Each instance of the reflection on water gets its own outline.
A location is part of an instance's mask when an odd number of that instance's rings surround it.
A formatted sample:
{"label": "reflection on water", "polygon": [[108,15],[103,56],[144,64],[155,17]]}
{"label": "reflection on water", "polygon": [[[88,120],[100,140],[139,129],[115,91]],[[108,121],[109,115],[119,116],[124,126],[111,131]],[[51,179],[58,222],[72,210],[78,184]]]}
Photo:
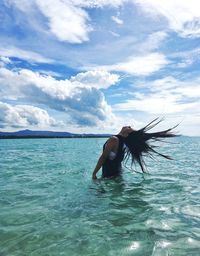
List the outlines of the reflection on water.
{"label": "reflection on water", "polygon": [[96,181],[91,180],[92,171],[104,141],[104,139],[44,140],[7,140],[1,141],[0,154],[1,154],[0,163],[1,170],[0,175],[0,229],[0,255],[4,256],[11,255],[16,256],[27,255],[36,256],[78,255],[126,255],[157,256],[168,255],[172,256],[193,255],[198,256],[200,251],[200,207],[199,203],[200,191],[199,187],[200,173],[200,166],[198,154],[200,139],[196,138],[178,138],[179,143],[174,146],[166,145],[165,152],[169,151],[170,155],[177,156],[175,161],[160,160],[159,162],[148,161],[150,175],[143,176],[124,169],[123,175],[114,179],[100,179]]}

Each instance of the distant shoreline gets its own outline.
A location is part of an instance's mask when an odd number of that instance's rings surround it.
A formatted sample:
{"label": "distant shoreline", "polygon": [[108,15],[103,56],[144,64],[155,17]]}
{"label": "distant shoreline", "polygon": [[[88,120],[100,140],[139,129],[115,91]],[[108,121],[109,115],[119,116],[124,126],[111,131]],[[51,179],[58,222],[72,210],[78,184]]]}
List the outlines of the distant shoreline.
{"label": "distant shoreline", "polygon": [[50,139],[50,138],[54,139],[57,138],[55,139],[63,138],[61,139],[65,138],[68,139],[72,138],[70,139],[77,138],[108,138],[109,136],[110,135],[95,136],[97,135],[91,136],[93,135],[89,136],[80,135],[74,136],[14,136],[10,135],[12,136],[0,136],[0,140],[3,139]]}

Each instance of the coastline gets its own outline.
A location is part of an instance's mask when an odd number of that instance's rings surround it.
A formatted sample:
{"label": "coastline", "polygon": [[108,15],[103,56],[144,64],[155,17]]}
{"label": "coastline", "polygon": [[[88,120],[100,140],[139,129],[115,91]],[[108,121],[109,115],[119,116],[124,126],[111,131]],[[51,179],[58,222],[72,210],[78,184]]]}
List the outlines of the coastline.
{"label": "coastline", "polygon": [[0,136],[0,140],[3,139],[51,139],[49,138],[53,139],[64,138],[68,139],[73,138],[107,138],[111,135],[84,135],[68,136],[15,136],[9,135],[11,136]]}

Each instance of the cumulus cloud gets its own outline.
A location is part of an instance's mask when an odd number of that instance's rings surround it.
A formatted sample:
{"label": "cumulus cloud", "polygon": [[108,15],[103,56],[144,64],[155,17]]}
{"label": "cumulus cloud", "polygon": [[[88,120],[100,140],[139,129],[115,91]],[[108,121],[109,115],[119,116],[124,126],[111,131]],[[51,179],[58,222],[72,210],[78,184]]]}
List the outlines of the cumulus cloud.
{"label": "cumulus cloud", "polygon": [[[0,93],[1,98],[15,100],[22,99],[34,103],[42,104],[58,111],[65,112],[69,117],[72,120],[79,125],[95,125],[100,122],[107,122],[113,118],[111,107],[108,105],[102,92],[93,86],[84,84],[80,82],[67,80],[57,80],[52,77],[39,74],[29,70],[23,69],[16,71],[9,70],[5,68],[0,68],[0,80],[1,84]],[[82,73],[80,80],[89,79],[89,75],[87,72],[86,79]]]}
{"label": "cumulus cloud", "polygon": [[200,2],[197,0],[184,1],[182,0],[163,0],[159,1],[149,0],[132,0],[135,4],[139,5],[145,12],[154,16],[158,16],[158,15],[162,16],[167,19],[170,28],[178,33],[180,36],[185,37],[200,37],[200,11],[199,13],[200,6]]}
{"label": "cumulus cloud", "polygon": [[6,103],[0,102],[0,128],[8,127],[21,128],[29,126],[31,126],[43,128],[57,125],[56,120],[51,117],[48,115],[47,111],[44,110],[40,108],[28,105],[11,105]]}
{"label": "cumulus cloud", "polygon": [[97,89],[105,89],[119,82],[119,75],[115,74],[112,74],[106,71],[98,70],[93,70],[91,71],[90,71],[79,73],[75,76],[74,76],[69,80],[72,82],[76,82],[80,83],[80,85],[95,87]]}

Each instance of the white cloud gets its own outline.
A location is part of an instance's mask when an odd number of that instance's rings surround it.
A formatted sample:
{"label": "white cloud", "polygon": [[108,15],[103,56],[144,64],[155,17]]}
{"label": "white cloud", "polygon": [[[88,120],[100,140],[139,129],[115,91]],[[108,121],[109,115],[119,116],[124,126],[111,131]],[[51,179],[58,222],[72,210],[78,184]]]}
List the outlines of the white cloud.
{"label": "white cloud", "polygon": [[80,86],[84,85],[85,86],[96,87],[94,88],[101,89],[105,89],[119,82],[119,75],[108,73],[110,72],[98,70],[92,70],[94,71],[90,71],[79,73],[75,76],[70,79],[71,82],[76,82],[80,83]]}
{"label": "white cloud", "polygon": [[101,66],[102,69],[110,71],[119,71],[138,76],[139,75],[149,75],[159,70],[164,67],[169,63],[165,56],[163,54],[159,53],[149,53],[148,55],[142,56],[130,57],[127,61],[118,63],[113,65],[105,66]]}
{"label": "white cloud", "polygon": [[116,23],[119,25],[122,25],[123,24],[123,20],[122,20],[115,16],[112,16],[111,19]]}
{"label": "white cloud", "polygon": [[169,95],[167,94],[176,96],[178,100],[182,100],[180,99],[186,100],[192,98],[200,97],[200,77],[195,78],[197,79],[190,80],[186,80],[182,81],[170,76],[164,78],[160,79],[141,85],[142,86],[148,87],[151,91],[153,93],[158,93],[166,96]]}
{"label": "white cloud", "polygon": [[23,50],[19,48],[15,47],[9,47],[11,46],[5,47],[0,46],[0,55],[4,57],[14,57],[18,58],[32,62],[45,63],[51,63],[54,61],[41,55],[35,52]]}
{"label": "white cloud", "polygon": [[8,57],[0,56],[0,67],[3,67],[10,63],[11,63],[11,61]]}
{"label": "white cloud", "polygon": [[178,0],[162,0],[158,1],[152,0],[131,0],[136,4],[137,4],[147,13],[151,15],[156,16],[160,15],[166,18],[169,24],[169,27],[173,30],[177,32],[180,36],[185,37],[199,37],[200,35],[200,4],[199,0],[192,0],[188,1]]}
{"label": "white cloud", "polygon": [[177,59],[176,62],[175,66],[177,67],[184,68],[189,66],[193,64],[194,62],[199,60],[200,58],[200,48],[198,47],[191,50],[182,51],[174,53],[170,55],[170,58],[175,59]]}
{"label": "white cloud", "polygon": [[117,38],[118,37],[120,37],[120,34],[116,33],[112,31],[109,31],[109,33],[113,35],[113,36]]}
{"label": "white cloud", "polygon": [[7,64],[11,63],[10,59],[8,57],[2,56],[0,57],[0,61],[1,61],[6,64]]}
{"label": "white cloud", "polygon": [[80,8],[69,3],[69,1],[53,0],[45,0],[47,1],[39,0],[35,0],[40,10],[47,19],[48,18],[50,31],[61,41],[66,41],[72,43],[80,43],[84,41],[89,41],[88,34],[91,30],[90,26],[86,24],[89,19],[87,12]]}
{"label": "white cloud", "polygon": [[[167,35],[163,32],[157,32],[152,34],[145,41],[143,36],[138,40],[137,36],[134,31],[129,34],[125,34],[127,30],[121,32],[123,36],[119,37],[119,34],[111,29],[110,33],[117,38],[114,40],[108,40],[102,36],[100,38],[101,32],[107,30],[102,23],[93,16],[89,17],[91,12],[90,8],[107,8],[111,7],[116,8],[128,1],[87,1],[53,0],[34,0],[26,1],[14,0],[9,3],[15,6],[14,10],[20,26],[26,37],[26,50],[20,50],[19,45],[24,49],[24,44],[14,37],[13,42],[17,47],[6,46],[0,47],[0,54],[10,57],[15,56],[29,61],[42,62],[52,62],[52,60],[44,56],[49,56],[70,66],[91,65],[88,63],[111,63],[123,60],[125,56],[138,56],[138,52],[143,55],[157,48]],[[70,43],[81,43],[89,40],[91,26],[94,26],[94,30],[91,45],[86,44],[82,47],[74,46],[69,46],[68,44],[57,42],[62,41]],[[118,21],[121,22],[120,15],[116,10],[109,8],[114,11],[113,17],[118,18]],[[33,36],[36,37],[34,41],[38,40],[38,49],[32,41]],[[122,68],[126,70],[131,70],[123,65]],[[96,41],[98,35],[100,40]],[[15,21],[13,18],[12,26]],[[99,12],[104,12],[100,9]],[[105,17],[107,15],[105,11]]]}
{"label": "white cloud", "polygon": [[51,126],[55,126],[56,122],[53,118],[48,115],[47,111],[44,110],[40,108],[28,105],[13,105],[15,106],[6,103],[0,102],[0,127],[2,128],[7,127],[11,127],[20,128],[30,126],[41,128],[49,127]]}
{"label": "white cloud", "polygon": [[3,0],[8,7],[12,6],[13,5],[17,6],[17,8],[24,12],[26,12],[26,11],[31,9],[33,6],[33,4],[34,0],[27,0],[29,1],[25,0]]}
{"label": "white cloud", "polygon": [[174,114],[185,115],[190,114],[194,116],[199,115],[198,111],[200,107],[199,98],[200,100],[200,78],[193,81],[180,81],[172,77],[167,77],[162,79],[156,80],[151,82],[149,81],[145,83],[137,83],[142,88],[149,88],[149,93],[145,94],[141,93],[133,93],[134,98],[125,101],[125,102],[115,105],[114,108],[118,110],[136,110],[145,112],[151,114],[156,114],[163,115],[167,114],[174,115]]}
{"label": "white cloud", "polygon": [[120,113],[116,116],[115,121],[115,125],[114,125],[116,128],[116,132],[118,131],[119,133],[119,129],[124,126],[130,126],[134,128],[138,127],[142,127],[143,125],[143,123],[137,120],[136,119],[133,113],[127,113],[125,116],[124,113]]}
{"label": "white cloud", "polygon": [[168,96],[168,97],[160,95],[142,95],[141,99],[128,100],[124,103],[118,104],[115,105],[115,108],[122,110],[136,110],[146,112],[152,114],[157,114],[161,115],[177,113],[183,112],[189,109],[194,109],[196,108],[200,105],[196,103],[178,103],[177,101],[177,97],[173,97],[173,95]]}
{"label": "white cloud", "polygon": [[[36,103],[45,105],[58,111],[65,112],[67,116],[77,124],[82,125],[94,126],[101,122],[107,122],[113,118],[111,107],[108,105],[102,92],[94,87],[83,84],[80,82],[67,80],[57,80],[51,76],[47,76],[24,69],[17,71],[9,70],[5,68],[0,68],[0,83],[1,81],[0,96],[4,99],[10,99],[15,100],[22,99],[31,103]],[[84,79],[84,75],[82,74],[82,79]]]}
{"label": "white cloud", "polygon": [[[10,6],[14,5],[16,7],[27,16],[27,22],[35,29],[42,33],[47,35],[49,32],[55,36],[59,41],[63,41],[71,43],[80,43],[85,42],[89,40],[89,34],[93,29],[90,24],[90,18],[89,14],[88,9],[95,8],[100,8],[104,7],[109,6],[116,8],[120,6],[124,3],[124,0],[84,0],[86,1],[80,0],[28,0],[6,0],[6,4]],[[43,23],[44,19],[42,19],[37,12],[38,8],[41,13],[47,20],[46,24]],[[116,17],[115,21],[121,24],[123,20],[121,20]],[[46,25],[48,26],[48,30],[46,29]]]}
{"label": "white cloud", "polygon": [[77,6],[92,8],[100,8],[105,6],[109,6],[118,7],[124,4],[124,2],[128,2],[128,0],[70,0],[70,2]]}
{"label": "white cloud", "polygon": [[159,48],[163,42],[167,37],[168,36],[166,32],[162,31],[156,31],[158,32],[154,32],[149,35],[145,41],[141,43],[140,41],[140,45],[137,46],[139,47],[137,47],[139,51],[146,52],[150,52]]}
{"label": "white cloud", "polygon": [[[67,0],[28,0],[7,0],[6,2],[8,5],[12,5],[21,11],[27,19],[27,23],[37,30],[36,32],[42,33],[47,35],[52,34],[60,41],[65,41],[71,43],[81,43],[89,40],[88,35],[92,29],[88,23],[89,19],[90,21],[89,16],[85,10],[79,6],[74,4],[73,1]],[[43,17],[39,16],[38,9],[43,16]],[[46,19],[46,24],[44,23],[44,16]]]}

